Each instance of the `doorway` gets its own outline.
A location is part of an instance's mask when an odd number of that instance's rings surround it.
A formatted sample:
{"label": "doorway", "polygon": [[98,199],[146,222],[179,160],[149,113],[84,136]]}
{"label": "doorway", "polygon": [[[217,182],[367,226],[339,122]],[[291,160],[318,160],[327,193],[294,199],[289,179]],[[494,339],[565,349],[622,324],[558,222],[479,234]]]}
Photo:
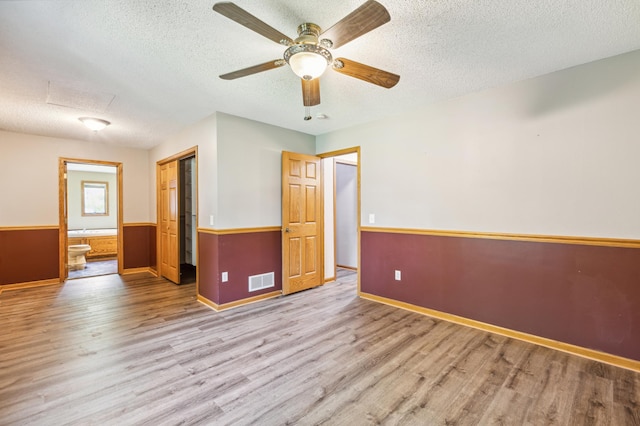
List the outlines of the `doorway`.
{"label": "doorway", "polygon": [[319,155],[323,160],[324,186],[324,248],[325,282],[333,281],[344,275],[356,273],[359,281],[360,247],[360,181],[359,148],[353,148]]}
{"label": "doorway", "polygon": [[159,275],[177,284],[197,283],[197,188],[197,149],[193,148],[169,158],[157,162],[157,174],[158,258]]}
{"label": "doorway", "polygon": [[192,283],[196,281],[196,254],[197,248],[196,244],[197,236],[197,212],[195,188],[195,156],[179,160],[179,174],[180,194],[179,201],[180,233],[181,237],[179,241],[180,255],[180,284]]}
{"label": "doorway", "polygon": [[103,275],[122,273],[122,163],[79,159],[59,158],[59,214],[60,231],[59,235],[60,271],[61,280],[81,278]]}
{"label": "doorway", "polygon": [[315,287],[334,280],[338,277],[336,257],[335,167],[337,157],[352,154],[339,160],[355,167],[355,180],[351,180],[350,186],[355,189],[355,200],[351,210],[355,211],[353,228],[356,232],[351,241],[355,240],[355,261],[350,260],[351,268],[345,271],[357,274],[358,295],[360,291],[360,179],[360,148],[358,147],[320,154],[316,156],[287,152],[283,152],[282,163],[282,262],[283,295]]}
{"label": "doorway", "polygon": [[344,269],[357,270],[357,223],[358,219],[357,214],[357,158],[353,161],[350,157],[342,156],[334,158],[334,175],[335,183],[334,187],[335,213],[335,231],[334,236],[335,242],[336,262],[336,267]]}

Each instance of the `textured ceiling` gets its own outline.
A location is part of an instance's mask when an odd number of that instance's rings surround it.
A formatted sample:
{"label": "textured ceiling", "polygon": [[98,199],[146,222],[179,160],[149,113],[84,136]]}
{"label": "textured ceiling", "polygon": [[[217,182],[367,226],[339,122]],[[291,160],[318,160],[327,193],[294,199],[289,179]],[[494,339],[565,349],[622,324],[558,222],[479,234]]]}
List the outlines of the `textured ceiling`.
{"label": "textured ceiling", "polygon": [[[321,105],[312,108],[312,115],[325,114],[328,119],[304,121],[300,82],[287,66],[232,81],[219,80],[218,75],[282,57],[284,48],[212,11],[213,1],[191,0],[141,0],[0,1],[0,129],[145,148],[157,145],[176,132],[216,111],[220,111],[316,135],[414,109],[440,100],[529,78],[640,48],[640,0],[379,0],[389,11],[392,21],[331,53],[402,75],[398,86],[388,90],[328,70],[321,78]],[[364,0],[291,1],[287,0],[235,0],[236,4],[292,38],[299,24],[311,21],[326,29],[359,6]],[[113,123],[99,134],[86,130],[76,118],[93,115]]]}

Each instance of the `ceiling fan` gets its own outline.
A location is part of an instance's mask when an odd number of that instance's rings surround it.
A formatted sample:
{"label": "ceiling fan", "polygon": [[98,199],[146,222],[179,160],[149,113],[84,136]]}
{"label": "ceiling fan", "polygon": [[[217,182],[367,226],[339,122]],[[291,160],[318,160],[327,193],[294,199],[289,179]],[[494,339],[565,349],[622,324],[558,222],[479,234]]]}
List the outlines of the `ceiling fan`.
{"label": "ceiling fan", "polygon": [[333,59],[330,49],[339,47],[390,21],[390,15],[384,6],[374,0],[369,0],[324,32],[318,25],[311,23],[303,23],[298,28],[298,37],[294,40],[283,34],[231,2],[220,2],[213,5],[213,10],[271,40],[287,47],[282,58],[221,75],[221,79],[230,80],[277,68],[289,64],[293,72],[301,78],[302,84],[303,103],[306,108],[305,120],[311,119],[308,108],[320,104],[320,91],[319,78],[328,66],[340,73],[386,88],[391,88],[398,83],[401,76],[344,58]]}

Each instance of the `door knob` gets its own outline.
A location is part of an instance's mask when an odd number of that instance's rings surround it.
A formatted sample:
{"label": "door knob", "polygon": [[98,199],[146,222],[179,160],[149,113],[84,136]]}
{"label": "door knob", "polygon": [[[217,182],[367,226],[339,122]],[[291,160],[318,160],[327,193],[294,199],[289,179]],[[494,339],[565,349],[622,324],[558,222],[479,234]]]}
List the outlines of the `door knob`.
{"label": "door knob", "polygon": [[290,232],[290,230],[287,226],[287,228],[285,228],[285,232],[288,233]]}

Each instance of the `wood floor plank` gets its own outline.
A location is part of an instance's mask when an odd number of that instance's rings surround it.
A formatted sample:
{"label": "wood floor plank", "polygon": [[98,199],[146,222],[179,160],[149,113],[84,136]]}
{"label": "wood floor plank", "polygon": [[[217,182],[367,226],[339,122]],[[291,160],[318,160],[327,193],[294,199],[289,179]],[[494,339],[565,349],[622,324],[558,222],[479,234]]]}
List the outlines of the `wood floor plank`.
{"label": "wood floor plank", "polygon": [[315,289],[217,313],[196,301],[195,284],[178,286],[147,274],[105,276],[74,280],[61,285],[1,292],[0,302],[0,424],[39,425],[227,424],[428,425],[502,424],[507,425],[640,425],[640,374],[358,298],[355,275],[341,270],[338,281]]}
{"label": "wood floor plank", "polygon": [[[501,389],[509,376],[517,359],[522,356],[524,345],[507,338],[499,338],[489,335],[482,345],[493,350],[486,353],[491,355],[475,368],[473,364],[469,364],[469,370],[474,372],[468,379],[463,389],[453,401],[450,408],[450,412],[443,417],[443,423],[460,424],[464,422],[471,424],[479,424],[486,412],[487,408],[497,404],[495,397]],[[490,420],[495,421],[504,415],[500,414],[495,418]],[[507,403],[498,405],[504,407]],[[513,403],[513,398],[509,402]]]}

